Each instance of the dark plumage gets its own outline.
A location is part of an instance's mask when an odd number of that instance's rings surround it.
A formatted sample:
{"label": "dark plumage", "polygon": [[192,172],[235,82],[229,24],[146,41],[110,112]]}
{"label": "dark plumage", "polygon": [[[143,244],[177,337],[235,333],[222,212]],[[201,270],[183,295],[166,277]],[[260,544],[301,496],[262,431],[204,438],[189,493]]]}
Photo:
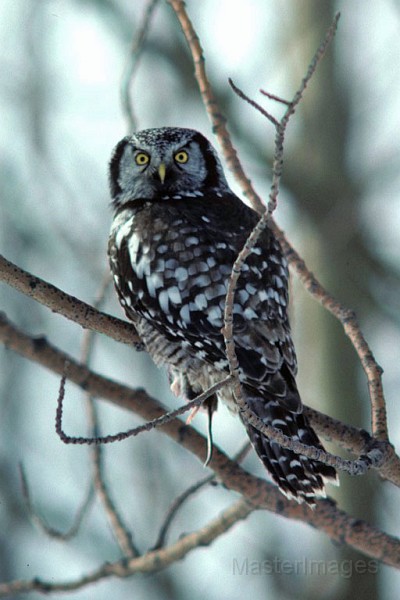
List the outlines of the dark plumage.
{"label": "dark plumage", "polygon": [[[189,399],[226,376],[228,368],[221,331],[227,286],[233,263],[258,219],[257,214],[249,208],[229,189],[215,150],[201,133],[189,129],[164,128],[146,130],[123,139],[114,151],[110,166],[111,193],[115,212],[109,243],[110,263],[120,301],[129,319],[134,321],[147,349],[157,364],[167,366],[174,390]],[[319,440],[302,413],[302,405],[295,382],[297,366],[287,313],[288,299],[288,276],[287,265],[279,244],[270,229],[266,228],[243,267],[235,294],[234,311],[234,337],[244,395],[250,407],[261,419],[306,444],[322,447]],[[252,444],[276,483],[290,497],[313,504],[316,495],[324,495],[324,479],[336,480],[336,473],[332,468],[293,453],[268,440],[251,426],[246,426]],[[225,387],[218,395],[234,412],[238,410],[231,389]]]}

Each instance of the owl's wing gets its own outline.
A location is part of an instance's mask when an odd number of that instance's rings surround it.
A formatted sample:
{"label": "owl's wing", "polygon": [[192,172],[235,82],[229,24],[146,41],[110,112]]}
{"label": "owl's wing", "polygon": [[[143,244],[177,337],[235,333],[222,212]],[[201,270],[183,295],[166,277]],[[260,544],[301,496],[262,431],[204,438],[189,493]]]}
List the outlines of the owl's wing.
{"label": "owl's wing", "polygon": [[[221,215],[221,198],[212,204],[208,201],[207,206],[196,200],[196,206],[178,200],[151,208],[152,214],[140,213],[123,227],[126,235],[110,244],[110,258],[118,270],[116,284],[120,299],[129,318],[134,321],[139,313],[172,342],[181,341],[194,355],[223,369],[228,369],[224,341],[221,332],[224,322],[224,310],[228,281],[235,261],[258,217],[238,200],[239,205],[230,199]],[[282,399],[290,410],[301,411],[301,402],[295,385],[296,361],[287,314],[288,295],[287,290],[287,266],[278,243],[270,232],[266,230],[244,264],[235,293],[234,307],[234,339],[243,381],[254,389],[260,389]]]}

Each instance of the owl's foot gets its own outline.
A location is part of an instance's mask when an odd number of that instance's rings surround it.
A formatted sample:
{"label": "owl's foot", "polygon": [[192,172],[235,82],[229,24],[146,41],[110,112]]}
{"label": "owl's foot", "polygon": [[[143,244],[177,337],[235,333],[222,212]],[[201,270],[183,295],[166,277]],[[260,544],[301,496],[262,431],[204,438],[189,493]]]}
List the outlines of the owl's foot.
{"label": "owl's foot", "polygon": [[193,419],[199,411],[200,410],[200,406],[194,406],[196,407],[192,408],[186,420],[186,425],[190,425]]}
{"label": "owl's foot", "polygon": [[178,397],[181,397],[185,395],[185,390],[186,384],[184,380],[184,376],[179,372],[172,368],[168,370],[168,375],[170,383],[170,388],[173,394]]}

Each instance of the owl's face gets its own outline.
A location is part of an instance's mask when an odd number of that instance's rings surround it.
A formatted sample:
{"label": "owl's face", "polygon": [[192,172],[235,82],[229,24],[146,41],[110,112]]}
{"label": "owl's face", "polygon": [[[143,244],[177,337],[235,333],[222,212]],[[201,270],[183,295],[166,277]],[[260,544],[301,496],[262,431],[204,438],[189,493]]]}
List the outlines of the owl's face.
{"label": "owl's face", "polygon": [[224,193],[228,188],[218,156],[209,141],[199,132],[189,129],[165,127],[167,128],[147,129],[122,139],[115,148],[110,162],[110,186],[114,205],[118,207],[131,200],[140,198],[154,200],[172,199],[180,197],[202,197],[206,192]]}

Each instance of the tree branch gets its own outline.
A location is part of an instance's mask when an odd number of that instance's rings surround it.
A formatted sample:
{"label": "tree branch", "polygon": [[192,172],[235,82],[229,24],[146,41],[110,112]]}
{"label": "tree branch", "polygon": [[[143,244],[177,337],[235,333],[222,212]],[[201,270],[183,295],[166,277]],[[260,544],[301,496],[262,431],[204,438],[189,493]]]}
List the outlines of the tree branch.
{"label": "tree branch", "polygon": [[[360,330],[355,318],[354,313],[333,299],[308,269],[299,255],[294,249],[272,219],[269,220],[270,227],[279,240],[290,265],[309,293],[340,321],[357,352],[367,376],[372,409],[371,422],[372,435],[381,441],[388,442],[387,418],[381,378],[382,370],[375,360],[371,351]],[[252,203],[254,208],[262,214],[265,210],[265,205],[253,188],[250,181],[245,174],[231,141],[230,136],[225,124],[226,120],[219,108],[205,69],[205,61],[203,51],[195,30],[189,18],[183,0],[169,0],[180,23],[192,56],[195,67],[195,74],[205,107],[210,119],[228,165],[242,189],[244,194]],[[324,40],[311,61],[306,74],[296,95],[302,94],[317,63],[321,58],[334,34],[337,24],[338,16],[337,14]],[[234,373],[237,367],[230,350]]]}
{"label": "tree branch", "polygon": [[36,578],[32,580],[18,580],[0,585],[0,597],[10,597],[11,595],[25,593],[33,591],[44,594],[73,591],[107,578],[114,577],[122,578],[141,573],[154,573],[163,569],[175,562],[182,559],[191,551],[201,546],[209,545],[239,521],[244,519],[255,509],[243,499],[237,502],[227,509],[218,517],[202,528],[181,538],[175,543],[165,548],[150,551],[141,556],[122,560],[112,563],[106,563],[96,570],[76,580],[68,582],[61,582],[47,581]]}
{"label": "tree branch", "polygon": [[229,169],[233,172],[242,187],[244,195],[249,199],[256,210],[261,213],[266,209],[260,197],[256,193],[250,181],[246,175],[239,159],[235,148],[233,147],[229,133],[226,126],[226,119],[219,107],[210,83],[207,77],[205,66],[205,60],[200,41],[185,8],[185,4],[183,0],[168,0],[178,19],[192,55],[196,78],[204,105],[213,127],[213,130],[220,144]]}
{"label": "tree branch", "polygon": [[60,314],[83,327],[106,335],[119,342],[136,345],[142,348],[142,343],[133,325],[127,322],[98,311],[88,304],[66,293],[49,283],[35,276],[19,267],[0,255],[0,279],[9,285],[47,307],[54,313]]}
{"label": "tree branch", "polygon": [[[324,532],[336,542],[345,543],[371,557],[400,568],[400,541],[393,537],[374,528],[368,524],[353,518],[338,509],[330,500],[317,500],[315,511],[286,499],[276,487],[264,480],[251,475],[226,456],[219,448],[215,446],[210,466],[220,482],[226,487],[243,495],[255,508],[264,508],[280,515],[307,523]],[[162,415],[166,411],[162,405],[142,390],[133,390],[95,373],[76,362],[72,358],[51,346],[42,338],[38,345],[36,340],[24,334],[2,319],[0,323],[0,339],[13,350],[49,368],[59,374],[63,373],[65,361],[69,361],[68,378],[95,396],[103,397],[118,405],[136,413],[146,420],[150,420]],[[186,426],[177,418],[162,426],[163,432],[194,454],[203,462],[206,454],[206,440],[191,427]],[[394,454],[386,473],[389,479],[399,485],[400,481],[399,459]],[[363,432],[359,432],[358,444],[365,445],[365,436]],[[354,428],[350,428],[349,437],[355,434]],[[313,411],[308,408],[308,414],[312,419]]]}
{"label": "tree branch", "polygon": [[141,56],[154,12],[159,0],[149,0],[146,10],[145,10],[142,22],[133,40],[128,58],[127,64],[122,79],[120,93],[122,110],[127,120],[128,132],[136,131],[136,119],[134,114],[133,103],[130,96],[130,89],[132,85],[133,79],[138,67]]}
{"label": "tree branch", "polygon": [[62,531],[49,525],[44,518],[39,515],[33,504],[26,474],[23,465],[20,463],[20,475],[23,495],[31,522],[47,535],[52,538],[64,541],[67,541],[73,538],[77,534],[86,515],[93,502],[94,494],[94,490],[92,484],[88,489],[71,525],[68,530]]}
{"label": "tree branch", "polygon": [[[94,488],[102,504],[115,538],[124,557],[132,557],[139,556],[139,550],[135,545],[133,539],[133,535],[125,523],[112,497],[106,481],[104,470],[103,450],[103,446],[99,444],[94,444],[91,449],[91,453]],[[90,367],[95,341],[95,336],[93,330],[85,330],[82,340],[81,347],[81,361],[85,366]],[[90,430],[94,437],[99,436],[99,425],[97,415],[97,406],[91,393],[86,391],[85,395],[88,419]],[[111,280],[110,273],[107,271],[94,302],[93,306],[96,310],[100,308],[106,296]]]}

